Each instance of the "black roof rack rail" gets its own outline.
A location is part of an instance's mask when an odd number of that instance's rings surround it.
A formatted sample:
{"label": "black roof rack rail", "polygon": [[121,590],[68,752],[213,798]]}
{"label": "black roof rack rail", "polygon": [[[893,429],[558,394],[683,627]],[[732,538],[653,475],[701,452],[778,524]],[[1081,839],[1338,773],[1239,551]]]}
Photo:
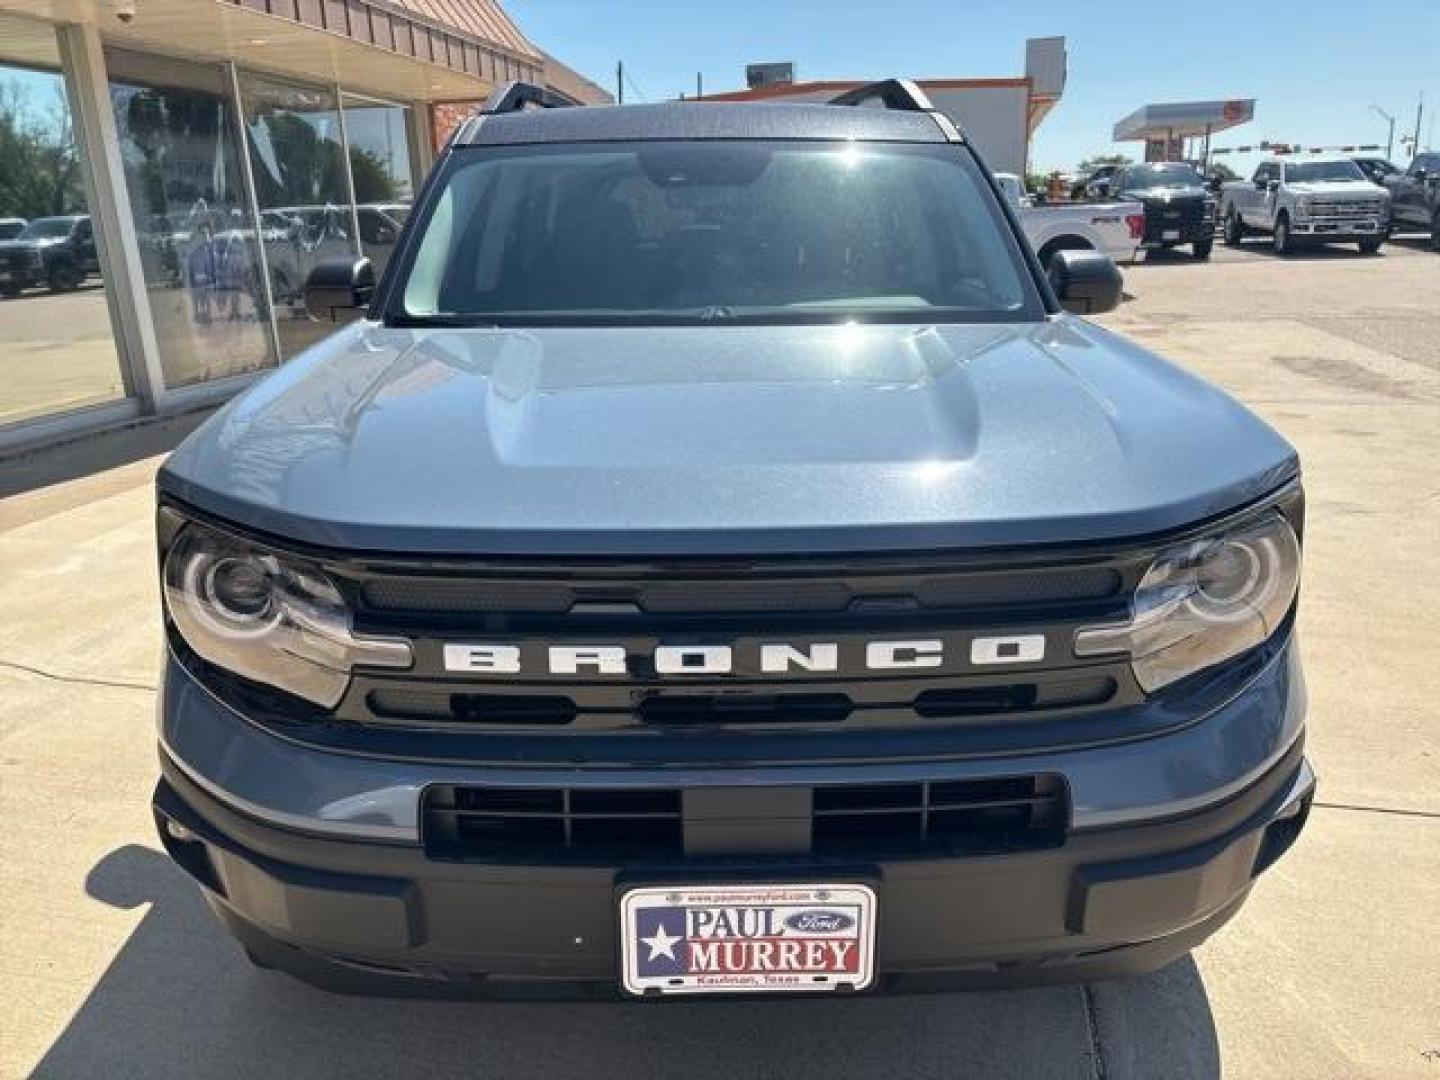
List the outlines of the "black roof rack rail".
{"label": "black roof rack rail", "polygon": [[517,81],[513,81],[498,88],[478,111],[477,115],[489,115],[518,112],[531,108],[558,108],[575,106],[573,101],[544,87]]}
{"label": "black roof rack rail", "polygon": [[841,106],[866,106],[876,101],[883,108],[893,110],[931,112],[937,111],[925,93],[912,79],[889,79],[866,84],[845,92],[829,100],[827,104]]}

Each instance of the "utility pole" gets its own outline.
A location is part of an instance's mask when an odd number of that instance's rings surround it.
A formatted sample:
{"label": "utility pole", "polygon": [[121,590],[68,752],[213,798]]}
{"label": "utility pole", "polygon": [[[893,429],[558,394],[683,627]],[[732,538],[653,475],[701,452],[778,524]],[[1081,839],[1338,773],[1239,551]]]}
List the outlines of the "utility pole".
{"label": "utility pole", "polygon": [[1412,143],[1412,156],[1420,154],[1420,140],[1421,126],[1424,108],[1423,103],[1423,91],[1421,91],[1419,103],[1417,105],[1416,123],[1413,142]]}
{"label": "utility pole", "polygon": [[1393,151],[1395,120],[1394,116],[1378,106],[1372,104],[1370,108],[1388,122],[1388,131],[1387,140],[1386,159],[1389,160],[1393,157]]}
{"label": "utility pole", "polygon": [[617,61],[616,74],[617,98],[617,104],[624,104],[624,74],[623,61]]}

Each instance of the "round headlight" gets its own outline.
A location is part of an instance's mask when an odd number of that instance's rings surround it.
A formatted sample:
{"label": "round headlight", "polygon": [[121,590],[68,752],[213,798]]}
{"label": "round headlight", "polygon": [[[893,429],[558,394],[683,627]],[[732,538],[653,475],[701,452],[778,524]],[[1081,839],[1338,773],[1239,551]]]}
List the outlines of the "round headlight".
{"label": "round headlight", "polygon": [[1268,640],[1289,613],[1298,589],[1300,564],[1299,540],[1285,517],[1272,512],[1250,524],[1160,552],[1145,574],[1132,599],[1130,620],[1123,624],[1086,628],[1077,632],[1074,649],[1078,657],[1128,652],[1137,682],[1147,691],[1156,690],[1190,674],[1219,663]]}

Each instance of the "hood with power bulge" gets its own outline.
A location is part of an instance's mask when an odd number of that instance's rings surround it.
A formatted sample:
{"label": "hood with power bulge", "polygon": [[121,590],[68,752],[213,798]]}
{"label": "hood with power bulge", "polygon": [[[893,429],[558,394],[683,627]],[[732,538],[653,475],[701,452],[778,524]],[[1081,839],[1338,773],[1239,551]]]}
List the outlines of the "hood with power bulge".
{"label": "hood with power bulge", "polygon": [[160,487],[197,508],[263,532],[323,546],[375,552],[470,554],[766,554],[981,547],[1142,536],[1189,524],[1265,495],[1299,470],[1293,449],[1271,429],[1223,393],[1123,339],[1074,317],[1036,324],[410,330],[357,322],[276,372],[221,410],[176,450],[161,472]]}

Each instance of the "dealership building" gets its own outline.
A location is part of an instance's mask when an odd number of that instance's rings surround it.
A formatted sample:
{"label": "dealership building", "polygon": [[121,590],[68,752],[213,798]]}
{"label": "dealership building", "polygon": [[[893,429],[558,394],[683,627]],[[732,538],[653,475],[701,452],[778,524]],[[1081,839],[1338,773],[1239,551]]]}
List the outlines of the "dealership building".
{"label": "dealership building", "polygon": [[86,431],[187,411],[221,400],[314,341],[326,329],[306,320],[300,301],[305,275],[320,259],[362,254],[383,267],[423,175],[445,133],[498,85],[513,79],[542,83],[578,104],[609,101],[605,92],[534,45],[492,0],[0,0],[0,456]]}

